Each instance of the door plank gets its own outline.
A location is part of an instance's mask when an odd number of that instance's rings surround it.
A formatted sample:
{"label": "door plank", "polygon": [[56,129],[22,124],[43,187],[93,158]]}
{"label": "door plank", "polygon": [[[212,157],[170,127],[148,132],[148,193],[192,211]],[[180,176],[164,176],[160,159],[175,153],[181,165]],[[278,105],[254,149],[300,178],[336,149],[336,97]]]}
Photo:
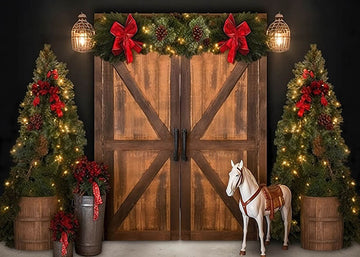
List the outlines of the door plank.
{"label": "door plank", "polygon": [[238,62],[235,66],[230,75],[226,80],[215,99],[213,100],[203,114],[202,118],[200,119],[194,127],[191,133],[190,138],[198,139],[201,138],[212,121],[214,117],[224,102],[227,98],[239,79],[242,75],[248,66],[248,64],[242,62]]}
{"label": "door plank", "polygon": [[157,156],[150,166],[145,172],[138,182],[134,187],[115,214],[113,216],[108,227],[110,231],[117,229],[127,216],[128,214],[135,205],[155,177],[170,155],[170,151],[161,151]]}
{"label": "door plank", "polygon": [[238,204],[235,200],[234,198],[227,196],[226,192],[226,188],[227,186],[222,182],[217,173],[213,169],[208,162],[201,153],[202,152],[197,151],[193,151],[191,156],[199,167],[208,180],[211,184],[214,189],[221,198],[222,200],[229,209],[240,225],[243,226],[242,216],[240,212]]}
{"label": "door plank", "polygon": [[164,140],[171,138],[171,134],[166,126],[161,120],[156,112],[153,108],[148,100],[144,96],[140,90],[136,82],[131,75],[123,62],[118,63],[113,66],[126,85],[128,89],[148,119],[148,120],[160,138]]}

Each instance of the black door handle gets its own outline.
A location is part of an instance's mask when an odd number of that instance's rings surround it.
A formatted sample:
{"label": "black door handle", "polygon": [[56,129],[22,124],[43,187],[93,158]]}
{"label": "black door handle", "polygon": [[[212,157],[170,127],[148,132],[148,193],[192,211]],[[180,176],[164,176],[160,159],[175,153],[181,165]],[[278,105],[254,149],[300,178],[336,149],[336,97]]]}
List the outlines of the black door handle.
{"label": "black door handle", "polygon": [[181,156],[182,160],[187,161],[188,159],[186,153],[187,135],[187,131],[188,130],[184,129],[182,131],[182,152]]}
{"label": "black door handle", "polygon": [[174,138],[174,144],[173,159],[174,161],[178,161],[179,159],[178,153],[179,141],[179,129],[175,128],[174,128],[173,132]]}

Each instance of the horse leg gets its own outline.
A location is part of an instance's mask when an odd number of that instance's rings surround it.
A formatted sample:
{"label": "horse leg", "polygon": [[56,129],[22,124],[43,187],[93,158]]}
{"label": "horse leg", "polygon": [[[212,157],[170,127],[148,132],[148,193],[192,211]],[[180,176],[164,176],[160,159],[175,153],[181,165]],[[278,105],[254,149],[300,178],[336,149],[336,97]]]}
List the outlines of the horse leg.
{"label": "horse leg", "polygon": [[284,250],[288,250],[288,237],[290,228],[291,216],[291,207],[283,206],[283,207],[281,210],[281,215],[283,220],[284,228],[284,239],[282,249]]}
{"label": "horse leg", "polygon": [[240,255],[246,255],[246,241],[247,231],[248,227],[249,217],[243,213],[242,215],[243,217],[243,236],[242,247],[240,251]]}
{"label": "horse leg", "polygon": [[271,223],[270,218],[267,214],[267,216],[265,216],[267,224],[267,231],[265,245],[269,245],[270,243],[270,237],[271,239],[270,233],[270,229],[271,225],[270,227]]}
{"label": "horse leg", "polygon": [[261,247],[261,257],[265,257],[266,256],[265,253],[264,235],[263,226],[263,218],[264,216],[260,213],[256,218],[256,219],[258,226],[259,236]]}

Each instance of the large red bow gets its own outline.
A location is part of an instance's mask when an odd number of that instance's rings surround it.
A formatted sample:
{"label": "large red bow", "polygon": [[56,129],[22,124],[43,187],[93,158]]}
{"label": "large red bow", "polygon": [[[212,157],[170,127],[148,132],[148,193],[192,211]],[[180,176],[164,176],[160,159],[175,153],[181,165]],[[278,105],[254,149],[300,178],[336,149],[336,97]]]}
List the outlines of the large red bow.
{"label": "large red bow", "polygon": [[135,19],[129,14],[126,21],[125,27],[118,22],[114,22],[110,30],[111,34],[115,36],[115,38],[112,49],[112,52],[115,56],[120,54],[123,50],[127,60],[127,63],[131,63],[133,61],[133,57],[131,49],[134,49],[138,54],[141,51],[143,42],[135,41],[131,39],[137,32],[137,25]]}
{"label": "large red bow", "polygon": [[236,26],[234,18],[231,13],[225,22],[223,29],[226,35],[231,38],[226,41],[222,41],[218,43],[220,46],[220,51],[223,52],[230,48],[227,59],[229,63],[233,63],[236,55],[236,51],[239,51],[243,55],[247,55],[249,52],[249,50],[245,36],[247,36],[251,31],[246,21],[243,21],[240,25]]}

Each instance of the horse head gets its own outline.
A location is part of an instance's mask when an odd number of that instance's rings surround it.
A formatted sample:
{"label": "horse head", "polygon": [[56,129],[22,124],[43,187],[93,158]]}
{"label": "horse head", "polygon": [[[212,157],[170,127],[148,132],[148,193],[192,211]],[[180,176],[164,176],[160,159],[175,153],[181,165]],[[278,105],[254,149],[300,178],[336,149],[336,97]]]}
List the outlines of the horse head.
{"label": "horse head", "polygon": [[233,196],[234,193],[237,187],[238,188],[239,187],[243,180],[243,162],[241,159],[240,163],[234,164],[235,163],[231,160],[232,169],[229,173],[229,179],[227,187],[226,192],[228,196]]}

